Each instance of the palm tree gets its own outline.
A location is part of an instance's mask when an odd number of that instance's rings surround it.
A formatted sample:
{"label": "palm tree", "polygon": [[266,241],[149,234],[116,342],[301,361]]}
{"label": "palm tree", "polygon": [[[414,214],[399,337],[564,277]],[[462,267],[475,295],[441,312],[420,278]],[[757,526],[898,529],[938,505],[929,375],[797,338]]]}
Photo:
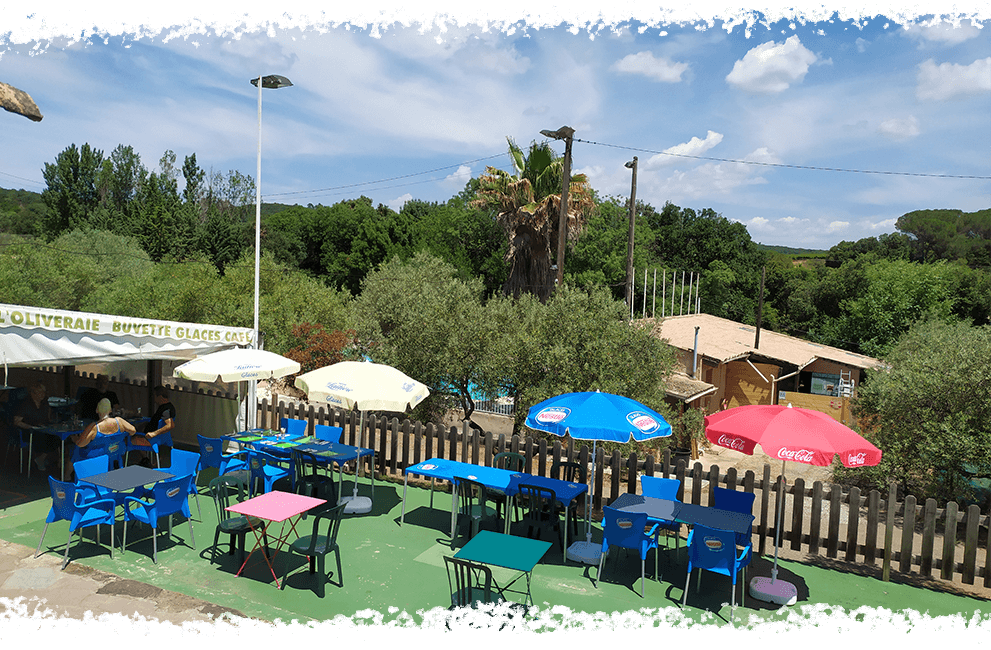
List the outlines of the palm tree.
{"label": "palm tree", "polygon": [[[489,166],[479,180],[476,205],[498,209],[497,219],[506,234],[509,246],[505,257],[510,266],[503,292],[516,297],[525,292],[534,294],[544,303],[553,291],[553,276],[551,272],[551,256],[558,238],[563,167],[563,158],[557,156],[547,142],[532,142],[526,156],[511,138],[507,138],[514,174]],[[568,238],[573,240],[580,234],[594,206],[591,187],[585,174],[573,174],[570,181],[567,222]]]}

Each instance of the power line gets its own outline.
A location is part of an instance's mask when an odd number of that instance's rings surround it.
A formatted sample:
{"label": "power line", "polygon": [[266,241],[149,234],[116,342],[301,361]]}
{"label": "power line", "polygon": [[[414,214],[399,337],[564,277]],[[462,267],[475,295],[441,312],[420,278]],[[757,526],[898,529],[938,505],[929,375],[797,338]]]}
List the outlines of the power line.
{"label": "power line", "polygon": [[764,162],[699,156],[647,149],[592,141],[575,138],[575,142],[645,153],[677,157],[698,160],[791,169],[882,175],[938,178],[961,179],[991,180],[991,176],[938,174],[915,172],[906,172],[879,170],[866,170],[843,168],[797,165],[793,164]]}

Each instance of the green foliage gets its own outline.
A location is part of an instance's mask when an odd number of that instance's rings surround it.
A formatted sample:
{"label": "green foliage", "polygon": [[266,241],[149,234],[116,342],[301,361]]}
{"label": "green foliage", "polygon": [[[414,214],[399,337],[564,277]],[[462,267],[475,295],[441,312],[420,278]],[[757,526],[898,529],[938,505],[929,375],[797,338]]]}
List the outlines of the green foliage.
{"label": "green foliage", "polygon": [[[361,359],[362,351],[354,330],[343,331],[337,330],[327,331],[321,324],[301,323],[292,327],[287,341],[288,349],[284,355],[300,364],[300,374],[305,373],[346,360],[356,361]],[[293,375],[285,379],[291,382]]]}
{"label": "green foliage", "polygon": [[991,473],[991,363],[991,326],[975,327],[962,323],[947,323],[934,318],[917,322],[904,334],[886,357],[891,369],[870,371],[867,380],[861,385],[854,412],[860,417],[867,437],[882,450],[882,463],[874,470],[865,472],[863,468],[841,474],[842,478],[867,481],[883,489],[885,479],[899,481],[908,493],[942,500],[972,498],[965,476],[968,470],[983,474]]}
{"label": "green foliage", "polygon": [[42,173],[48,187],[42,192],[42,198],[48,210],[42,223],[41,232],[46,239],[51,240],[66,232],[86,227],[89,222],[89,216],[100,200],[97,180],[103,165],[103,152],[90,147],[88,143],[78,149],[74,143],[60,153],[53,164],[46,163]]}
{"label": "green foliage", "polygon": [[0,232],[18,235],[40,236],[41,232],[41,227],[46,216],[47,208],[40,194],[21,189],[22,190],[4,189],[0,188]]}

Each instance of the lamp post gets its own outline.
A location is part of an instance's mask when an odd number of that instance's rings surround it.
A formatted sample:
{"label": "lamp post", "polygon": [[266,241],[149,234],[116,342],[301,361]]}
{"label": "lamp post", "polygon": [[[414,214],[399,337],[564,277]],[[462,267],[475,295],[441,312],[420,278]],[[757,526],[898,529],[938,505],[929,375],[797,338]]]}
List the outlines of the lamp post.
{"label": "lamp post", "polygon": [[557,272],[555,282],[556,286],[561,286],[563,282],[564,261],[567,227],[568,194],[570,185],[571,165],[571,153],[574,128],[563,126],[555,131],[543,130],[539,132],[546,137],[565,141],[564,167],[562,181],[562,190],[559,223],[559,235],[557,251]]}
{"label": "lamp post", "polygon": [[627,305],[632,315],[633,303],[633,290],[632,286],[633,278],[633,263],[634,237],[636,209],[637,164],[638,160],[635,155],[632,161],[625,163],[626,168],[632,169],[632,183],[629,216],[628,243],[627,256],[626,281],[626,297]]}
{"label": "lamp post", "polygon": [[256,212],[255,235],[255,261],[254,284],[254,317],[253,321],[254,339],[254,348],[259,348],[259,286],[260,264],[260,223],[261,201],[261,150],[262,138],[261,134],[262,118],[262,88],[269,88],[277,89],[293,85],[289,79],[280,75],[269,75],[249,80],[252,84],[258,87],[258,138],[256,184]]}
{"label": "lamp post", "polygon": [[[262,88],[281,88],[294,85],[289,79],[280,75],[267,75],[252,79],[249,81],[258,88],[258,138],[256,184],[255,256],[254,285],[253,334],[254,338],[253,345],[257,350],[260,346],[259,335],[259,305],[260,247],[261,178],[261,148],[262,138],[261,134],[262,118]],[[257,404],[256,393],[256,381],[249,382],[246,406],[245,421],[247,428],[254,428],[256,423]],[[248,405],[256,406],[248,409]]]}

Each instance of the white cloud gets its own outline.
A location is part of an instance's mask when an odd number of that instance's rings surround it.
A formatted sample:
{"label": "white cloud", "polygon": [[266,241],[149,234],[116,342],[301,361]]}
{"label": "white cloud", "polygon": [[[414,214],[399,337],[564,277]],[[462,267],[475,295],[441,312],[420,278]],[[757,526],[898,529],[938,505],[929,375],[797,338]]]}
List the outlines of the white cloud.
{"label": "white cloud", "polygon": [[[679,201],[707,199],[719,195],[725,196],[742,187],[767,184],[767,180],[759,175],[760,166],[727,162],[725,163],[705,163],[687,171],[678,170],[658,184],[650,183],[650,194],[662,196],[676,203]],[[748,161],[777,162],[776,158],[765,148],[760,148],[743,158]]]}
{"label": "white cloud", "polygon": [[890,218],[875,222],[868,222],[868,229],[872,231],[883,232],[885,233],[894,231],[897,218]]}
{"label": "white cloud", "polygon": [[797,36],[791,36],[781,45],[771,41],[749,50],[742,60],[736,61],[732,70],[726,78],[727,83],[750,93],[776,93],[784,91],[792,84],[801,82],[808,70],[809,66],[817,60],[816,55],[803,46]]}
{"label": "white cloud", "polygon": [[469,181],[472,175],[470,166],[460,165],[456,171],[446,177],[442,182],[446,186],[450,186],[455,187],[459,190]]}
{"label": "white cloud", "polygon": [[933,42],[951,46],[979,36],[981,32],[981,28],[975,25],[968,19],[961,20],[956,26],[949,22],[936,19],[930,22],[917,25],[909,25],[905,27],[905,33],[908,37],[920,40],[919,49],[923,49]]}
{"label": "white cloud", "polygon": [[991,91],[991,56],[968,65],[944,63],[937,66],[932,58],[920,64],[917,78],[916,97],[921,100],[944,100],[959,95],[977,94]]}
{"label": "white cloud", "polygon": [[862,38],[858,37],[855,42],[857,49],[859,53],[864,53],[870,43]]}
{"label": "white cloud", "polygon": [[688,64],[675,62],[663,57],[657,58],[650,52],[643,51],[635,54],[631,54],[616,62],[611,68],[622,73],[642,75],[659,82],[672,83],[680,82],[682,74],[689,68]]}
{"label": "white cloud", "polygon": [[392,200],[387,202],[387,206],[398,213],[407,202],[413,199],[413,197],[410,193],[406,193]]}
{"label": "white cloud", "polygon": [[724,135],[708,129],[707,135],[704,140],[694,137],[688,142],[675,145],[664,150],[664,153],[653,155],[645,164],[646,169],[651,169],[667,165],[672,165],[683,161],[681,156],[698,156],[718,145],[723,139]]}
{"label": "white cloud", "polygon": [[834,233],[843,231],[849,228],[850,223],[846,221],[833,221],[828,224],[826,231],[829,233]]}
{"label": "white cloud", "polygon": [[906,118],[893,118],[882,121],[878,128],[878,133],[895,140],[904,140],[916,137],[920,134],[919,124],[918,119],[913,116],[909,116]]}

